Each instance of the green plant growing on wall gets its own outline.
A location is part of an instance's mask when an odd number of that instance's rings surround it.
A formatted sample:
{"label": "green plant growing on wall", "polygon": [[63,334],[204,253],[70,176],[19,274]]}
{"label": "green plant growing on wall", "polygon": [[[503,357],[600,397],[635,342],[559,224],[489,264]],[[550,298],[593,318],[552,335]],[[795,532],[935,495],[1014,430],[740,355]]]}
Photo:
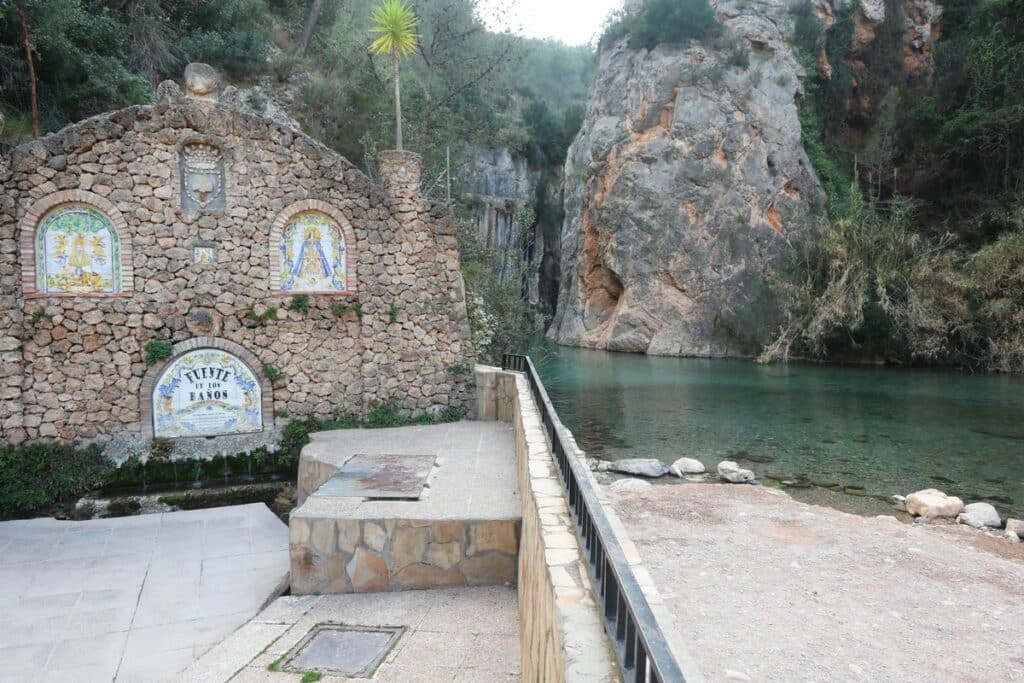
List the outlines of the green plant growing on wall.
{"label": "green plant growing on wall", "polygon": [[390,323],[396,323],[398,318],[398,314],[399,310],[396,304],[392,303],[389,307],[388,314],[389,312],[389,319]]}
{"label": "green plant growing on wall", "polygon": [[310,303],[309,295],[305,294],[300,294],[292,297],[287,310],[297,312],[304,315],[309,313]]}
{"label": "green plant growing on wall", "polygon": [[470,373],[470,368],[460,364],[454,364],[448,367],[449,373],[455,376],[460,376],[465,375]]}
{"label": "green plant growing on wall", "polygon": [[28,325],[35,327],[39,323],[44,319],[48,317],[45,311],[42,307],[39,307],[34,310],[30,316],[27,321]]}
{"label": "green plant growing on wall", "polygon": [[173,347],[172,343],[165,341],[149,341],[145,347],[145,361],[147,365],[151,366],[168,359],[172,355]]}
{"label": "green plant growing on wall", "polygon": [[278,318],[278,311],[276,307],[272,307],[267,309],[262,313],[257,314],[254,309],[251,308],[244,314],[244,318],[258,325],[264,325],[269,321],[276,321]]}
{"label": "green plant growing on wall", "polygon": [[350,312],[354,312],[359,319],[362,319],[363,312],[361,304],[357,303],[353,304],[334,304],[331,310],[333,315],[339,318],[343,318]]}
{"label": "green plant growing on wall", "polygon": [[282,373],[275,366],[267,364],[263,364],[262,369],[263,373],[267,380],[273,383],[282,378]]}

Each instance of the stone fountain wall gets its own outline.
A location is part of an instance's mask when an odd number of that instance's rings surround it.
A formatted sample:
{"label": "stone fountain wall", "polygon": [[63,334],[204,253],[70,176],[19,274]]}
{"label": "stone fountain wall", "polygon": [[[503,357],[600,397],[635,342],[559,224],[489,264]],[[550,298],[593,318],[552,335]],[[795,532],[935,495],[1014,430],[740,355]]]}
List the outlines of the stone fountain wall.
{"label": "stone fountain wall", "polygon": [[[248,382],[244,410],[261,422],[259,433],[193,441],[207,449],[273,440],[279,417],[368,412],[377,403],[393,403],[406,414],[466,408],[468,373],[473,364],[454,226],[445,210],[421,199],[418,156],[391,154],[381,159],[382,187],[378,187],[348,161],[291,127],[241,112],[234,89],[221,90],[213,71],[191,68],[186,95],[173,82],[162,83],[155,103],[100,115],[13,150],[0,165],[0,440],[16,443],[39,439],[68,441],[126,439],[143,443],[154,435],[154,414],[170,407],[174,386],[159,394],[169,364],[197,350],[214,349],[236,363]],[[162,354],[147,365],[146,349],[165,341]]]}

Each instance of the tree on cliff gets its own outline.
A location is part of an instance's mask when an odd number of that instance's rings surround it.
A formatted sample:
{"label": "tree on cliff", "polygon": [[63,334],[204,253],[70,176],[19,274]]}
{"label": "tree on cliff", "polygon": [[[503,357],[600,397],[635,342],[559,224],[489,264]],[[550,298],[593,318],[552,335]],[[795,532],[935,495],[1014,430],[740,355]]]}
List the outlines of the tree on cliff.
{"label": "tree on cliff", "polygon": [[415,32],[417,21],[416,16],[403,0],[384,0],[371,14],[372,25],[369,32],[378,36],[370,46],[371,53],[391,56],[395,91],[396,149],[402,152],[403,148],[401,103],[399,62],[401,57],[406,57],[416,49],[419,37]]}

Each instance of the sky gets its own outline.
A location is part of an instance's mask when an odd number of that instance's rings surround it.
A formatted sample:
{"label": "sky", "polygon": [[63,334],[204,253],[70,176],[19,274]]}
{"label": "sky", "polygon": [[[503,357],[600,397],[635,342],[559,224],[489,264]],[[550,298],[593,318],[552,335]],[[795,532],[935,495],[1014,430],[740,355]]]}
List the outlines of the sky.
{"label": "sky", "polygon": [[[587,44],[599,34],[607,16],[622,6],[624,0],[482,0],[485,18],[490,13],[492,28],[510,28],[516,33],[535,38],[555,38],[571,45]],[[494,10],[499,7],[509,8],[508,16],[504,21],[494,20]]]}

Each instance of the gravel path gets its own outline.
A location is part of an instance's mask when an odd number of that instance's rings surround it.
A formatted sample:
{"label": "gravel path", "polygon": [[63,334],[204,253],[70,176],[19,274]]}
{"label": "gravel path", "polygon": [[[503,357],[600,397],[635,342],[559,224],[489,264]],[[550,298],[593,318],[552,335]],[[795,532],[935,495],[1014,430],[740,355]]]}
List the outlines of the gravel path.
{"label": "gravel path", "polygon": [[640,493],[608,493],[673,615],[682,636],[708,681],[946,681],[1011,682],[1024,680],[1024,543],[1015,545],[963,527],[921,527],[881,518],[868,518],[796,502],[783,493],[762,487],[695,484],[651,487]]}

